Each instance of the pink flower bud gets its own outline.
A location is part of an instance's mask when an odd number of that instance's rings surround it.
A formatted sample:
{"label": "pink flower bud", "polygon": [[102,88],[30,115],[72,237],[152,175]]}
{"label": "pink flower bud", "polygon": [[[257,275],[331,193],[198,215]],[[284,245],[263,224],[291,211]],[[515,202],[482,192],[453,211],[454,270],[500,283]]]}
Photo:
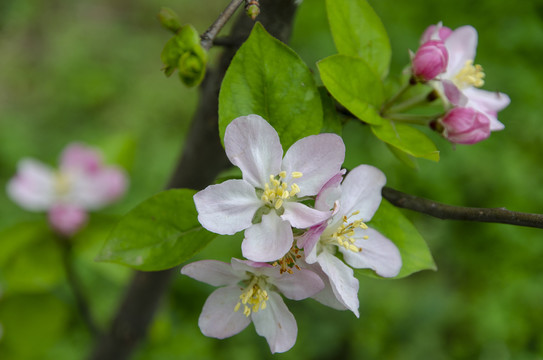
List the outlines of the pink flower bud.
{"label": "pink flower bud", "polygon": [[447,27],[442,26],[440,22],[438,25],[432,25],[427,28],[424,32],[421,38],[421,44],[431,40],[439,40],[444,41],[452,34],[453,30]]}
{"label": "pink flower bud", "polygon": [[434,79],[438,75],[446,70],[448,62],[448,52],[443,42],[436,40],[430,40],[421,45],[417,51],[412,61],[412,65],[413,75],[418,79],[424,82]]}
{"label": "pink flower bud", "polygon": [[49,222],[54,230],[63,235],[70,236],[74,235],[78,231],[86,224],[88,217],[85,211],[78,207],[67,205],[57,205],[49,210],[48,215]]}
{"label": "pink flower bud", "polygon": [[489,137],[491,131],[489,118],[483,113],[471,108],[456,107],[449,111],[440,122],[443,127],[443,136],[453,143],[466,144],[473,144],[481,141]]}

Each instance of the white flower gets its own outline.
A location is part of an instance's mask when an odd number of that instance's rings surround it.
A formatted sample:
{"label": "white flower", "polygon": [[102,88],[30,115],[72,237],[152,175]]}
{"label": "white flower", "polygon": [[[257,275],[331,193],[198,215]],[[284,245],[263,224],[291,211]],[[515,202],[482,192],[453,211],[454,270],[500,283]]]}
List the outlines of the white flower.
{"label": "white flower", "polygon": [[399,272],[402,265],[401,257],[398,249],[392,242],[377,231],[368,227],[366,222],[371,220],[381,201],[381,190],[386,181],[384,174],[376,168],[368,165],[361,165],[350,171],[339,187],[340,178],[333,179],[324,186],[316,201],[315,207],[319,209],[330,208],[333,199],[337,199],[335,203],[333,216],[328,221],[314,227],[301,237],[298,243],[298,247],[303,247],[306,256],[305,261],[309,264],[314,264],[308,268],[316,272],[322,271],[327,277],[325,290],[313,297],[319,301],[335,308],[345,308],[351,310],[358,318],[358,291],[359,285],[352,269],[335,256],[337,249],[342,253],[344,261],[352,267],[360,269],[367,268],[374,270],[378,275],[385,277],[395,277]]}
{"label": "white flower", "polygon": [[328,213],[311,208],[299,202],[300,197],[316,195],[325,183],[338,172],[344,159],[345,147],[340,137],[334,134],[322,134],[305,137],[292,145],[283,158],[283,151],[277,133],[270,124],[258,115],[250,115],[237,118],[230,123],[226,129],[224,140],[226,153],[231,162],[242,170],[243,180],[229,180],[217,185],[212,185],[194,195],[195,204],[199,214],[198,218],[203,227],[213,232],[221,234],[232,234],[245,229],[245,238],[242,244],[243,256],[251,260],[265,262],[279,259],[289,251],[293,242],[292,227],[304,229],[328,219]]}
{"label": "white flower", "polygon": [[214,291],[206,301],[199,319],[199,326],[203,334],[207,336],[222,339],[235,335],[247,327],[252,320],[258,334],[266,338],[272,353],[288,351],[295,343],[297,334],[297,325],[293,315],[289,311],[278,292],[293,300],[300,300],[311,296],[323,289],[324,285],[321,279],[311,271],[302,269],[291,274],[287,273],[280,273],[278,268],[268,264],[249,261],[243,261],[233,258],[230,264],[213,260],[198,261],[187,265],[182,268],[181,273],[214,286],[225,286]]}

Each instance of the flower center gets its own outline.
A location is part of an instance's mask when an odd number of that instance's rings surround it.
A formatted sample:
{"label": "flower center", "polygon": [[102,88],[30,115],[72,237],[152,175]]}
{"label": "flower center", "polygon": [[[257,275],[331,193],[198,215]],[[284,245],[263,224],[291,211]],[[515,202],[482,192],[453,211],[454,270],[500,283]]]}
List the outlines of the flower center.
{"label": "flower center", "polygon": [[295,263],[297,259],[301,258],[299,251],[301,250],[294,246],[292,246],[288,253],[278,260],[273,263],[273,266],[277,266],[280,265],[280,274],[287,272],[290,274],[293,274],[293,267],[297,269],[297,270],[301,270],[299,266]]}
{"label": "flower center", "polygon": [[[284,200],[286,200],[300,192],[300,189],[298,185],[294,183],[290,184],[290,189],[288,183],[284,181],[287,175],[286,171],[282,171],[276,176],[272,175],[268,178],[271,180],[267,183],[265,185],[264,191],[261,198],[267,205],[278,210],[282,207]],[[300,178],[303,174],[300,172],[292,172],[291,175],[292,178]]]}
{"label": "flower center", "polygon": [[59,196],[63,196],[68,194],[71,188],[71,182],[72,182],[70,178],[67,174],[61,172],[57,172],[55,177],[55,181],[54,185],[55,193]]}
{"label": "flower center", "polygon": [[[364,223],[362,219],[349,222],[349,218],[359,213],[359,211],[355,211],[349,216],[344,215],[342,223],[330,237],[326,241],[328,245],[335,245],[343,247],[346,249],[356,253],[362,251],[362,249],[354,244],[356,240],[353,237],[355,233],[355,228],[368,229],[368,226]],[[368,238],[368,236],[364,236],[364,240]]]}
{"label": "flower center", "polygon": [[260,281],[259,277],[254,276],[250,283],[244,290],[240,296],[240,301],[235,305],[234,311],[237,312],[243,303],[244,308],[243,313],[247,317],[253,312],[257,312],[266,308],[266,301],[269,299],[267,291],[263,289],[261,285],[259,285]]}
{"label": "flower center", "polygon": [[485,74],[481,65],[473,65],[473,60],[467,60],[463,68],[457,73],[453,79],[453,83],[460,89],[464,89],[470,86],[481,87],[484,85],[484,80]]}

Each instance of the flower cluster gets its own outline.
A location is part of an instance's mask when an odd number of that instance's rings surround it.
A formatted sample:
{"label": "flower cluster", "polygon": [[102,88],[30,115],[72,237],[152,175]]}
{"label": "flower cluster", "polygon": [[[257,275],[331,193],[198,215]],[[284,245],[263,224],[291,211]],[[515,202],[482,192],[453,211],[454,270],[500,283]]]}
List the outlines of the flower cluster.
{"label": "flower cluster", "polygon": [[296,322],[279,295],[296,300],[312,297],[324,304],[337,309],[349,309],[358,317],[358,283],[352,268],[369,268],[384,277],[394,277],[399,273],[402,263],[398,248],[388,239],[367,225],[381,203],[381,190],[386,180],[384,174],[374,167],[365,165],[358,166],[347,174],[341,167],[344,159],[345,147],[340,137],[334,134],[322,134],[306,137],[293,144],[284,155],[278,134],[269,123],[258,115],[238,117],[227,126],[224,139],[226,153],[231,162],[242,170],[242,179],[226,181],[206,188],[194,196],[199,221],[208,230],[221,234],[233,234],[243,230],[245,235],[241,247],[243,256],[249,260],[232,259],[231,264],[208,260],[200,261],[184,266],[181,273],[215,286],[225,286],[212,293],[205,304],[199,320],[200,329],[205,335],[222,339],[240,332],[252,321],[258,334],[265,337],[272,352],[285,352],[294,345],[297,333]]}
{"label": "flower cluster", "polygon": [[448,111],[443,117],[433,124],[434,129],[438,131],[446,138],[454,143],[471,144],[481,141],[489,137],[491,131],[503,130],[504,126],[497,118],[497,113],[510,103],[509,97],[504,93],[486,91],[478,89],[484,85],[484,74],[482,66],[474,63],[478,38],[477,32],[472,26],[464,26],[454,30],[439,24],[428,27],[423,34],[421,40],[421,45],[412,58],[412,70],[414,78],[421,82],[426,82],[433,87],[444,101]]}
{"label": "flower cluster", "polygon": [[88,219],[87,211],[99,209],[116,200],[123,195],[127,187],[127,177],[124,171],[117,167],[104,165],[100,154],[97,150],[77,143],[67,146],[61,156],[59,169],[56,170],[34,159],[23,159],[19,162],[17,174],[10,180],[7,186],[7,192],[10,198],[24,209],[31,211],[43,211],[47,212],[50,225],[57,232],[66,236],[71,236],[84,226]]}

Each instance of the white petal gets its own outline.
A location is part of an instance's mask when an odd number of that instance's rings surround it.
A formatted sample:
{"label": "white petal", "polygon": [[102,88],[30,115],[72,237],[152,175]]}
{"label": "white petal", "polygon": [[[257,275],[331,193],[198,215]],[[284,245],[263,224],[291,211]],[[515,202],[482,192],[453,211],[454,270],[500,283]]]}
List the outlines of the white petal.
{"label": "white petal", "polygon": [[242,243],[242,252],[244,257],[250,260],[261,262],[265,262],[277,260],[286,254],[292,246],[293,238],[292,229],[288,221],[283,220],[273,211],[262,217],[262,222],[251,226],[245,232],[245,238]]}
{"label": "white petal", "polygon": [[75,170],[83,172],[87,174],[92,174],[98,171],[102,168],[102,158],[100,152],[93,148],[77,143],[72,143],[65,148],[62,153],[60,163],[60,167],[62,171],[66,171]]}
{"label": "white petal", "polygon": [[451,103],[456,106],[460,106],[463,107],[467,105],[468,101],[467,97],[452,81],[448,80],[443,80],[442,83],[444,93],[446,98],[442,99]]}
{"label": "white petal", "polygon": [[268,122],[258,115],[249,115],[234,119],[226,128],[224,140],[226,153],[231,162],[242,170],[244,180],[245,180],[255,187],[263,188],[265,183],[267,183],[270,175],[277,175],[280,171],[281,161],[283,152],[277,132]]}
{"label": "white petal", "polygon": [[[314,263],[316,260],[316,246],[319,240],[321,235],[327,227],[327,223],[322,223],[322,224],[312,227],[299,237],[297,241],[297,246],[303,249],[306,256],[306,260],[309,263]],[[310,256],[311,253],[314,256]]]}
{"label": "white petal", "polygon": [[[297,196],[315,195],[320,191],[324,184],[339,172],[345,156],[345,147],[341,137],[334,134],[320,134],[302,138],[292,145],[287,152],[283,160],[282,169],[287,172],[287,177],[285,181],[290,184],[292,182],[296,183],[300,188],[300,192]],[[293,172],[302,172],[302,177],[294,179],[289,176]]]}
{"label": "white petal", "polygon": [[194,195],[194,200],[198,214],[198,219],[202,226],[208,230],[220,234],[232,234],[245,229],[251,226],[253,217],[257,209],[262,205],[262,201],[257,198],[254,187],[243,180],[228,180],[220,184],[210,186]]}
{"label": "white petal", "polygon": [[331,178],[321,189],[317,195],[315,201],[315,209],[323,211],[329,210],[333,209],[336,201],[340,199],[341,191],[340,185],[343,179],[343,176],[347,170],[343,169]]}
{"label": "white petal", "polygon": [[294,317],[278,294],[274,292],[268,292],[269,298],[266,309],[251,313],[256,332],[261,336],[265,337],[270,347],[271,353],[281,352],[285,352],[295,345],[297,334],[297,325]]}
{"label": "white petal", "polygon": [[342,189],[339,214],[350,216],[354,211],[359,211],[360,213],[349,218],[349,222],[361,219],[368,222],[373,216],[380,204],[382,198],[381,191],[386,182],[386,176],[378,169],[369,165],[360,165],[348,173],[342,184]]}
{"label": "white petal", "polygon": [[[397,276],[402,266],[402,261],[400,253],[398,249],[394,243],[374,229],[370,228],[366,230],[360,229],[355,230],[355,246],[362,248],[362,251],[356,253],[340,247],[340,251],[343,253],[345,262],[357,269],[368,268],[373,270],[379,275],[385,277],[392,277]],[[368,236],[368,239],[363,239],[363,236]]]}
{"label": "white petal", "polygon": [[214,260],[203,260],[201,261],[197,261],[186,265],[181,269],[181,273],[199,281],[215,286],[231,285],[236,284],[243,279],[233,273],[232,267],[230,264]]}
{"label": "white petal", "polygon": [[49,209],[56,201],[56,197],[55,188],[56,178],[54,170],[47,166],[37,161],[30,159],[24,159],[19,162],[16,176],[11,179],[7,185],[7,193],[11,199],[26,210],[35,211],[44,211]]}
{"label": "white petal", "polygon": [[124,170],[114,167],[103,167],[91,173],[83,172],[80,168],[75,171],[66,171],[67,176],[71,179],[71,185],[68,193],[63,196],[63,200],[68,203],[76,205],[89,210],[94,210],[99,209],[113,202],[123,195],[127,188],[128,184],[128,178]]}
{"label": "white petal", "polygon": [[471,26],[462,26],[462,27],[455,29],[446,40],[445,43],[449,56],[449,60],[445,77],[449,79],[456,75],[464,66],[467,60],[472,60],[475,58],[478,39],[477,31]]}
{"label": "white petal", "polygon": [[248,326],[250,322],[250,318],[246,316],[239,309],[236,313],[234,309],[239,300],[242,291],[236,286],[229,286],[216,290],[209,296],[204,305],[198,323],[201,330],[204,335],[215,338],[222,339],[232,336],[240,332]]}
{"label": "white petal", "polygon": [[301,203],[291,202],[285,202],[283,205],[284,213],[281,217],[282,219],[287,221],[294,227],[300,229],[304,229],[321,223],[325,221],[332,216],[330,211],[322,211],[316,210],[305,205]]}
{"label": "white petal", "polygon": [[341,303],[336,297],[334,293],[328,277],[322,270],[319,264],[315,263],[316,264],[308,264],[307,268],[316,273],[323,281],[325,286],[319,293],[315,294],[312,298],[324,305],[332,308],[338,310],[348,310],[346,306]]}
{"label": "white petal", "polygon": [[332,254],[324,250],[318,257],[318,262],[324,272],[328,277],[334,294],[340,303],[350,310],[359,318],[359,310],[358,312],[359,303],[358,296],[359,282],[354,276],[353,270]]}
{"label": "white petal", "polygon": [[319,292],[324,288],[324,284],[321,278],[316,274],[310,270],[302,269],[301,270],[293,269],[293,274],[285,273],[282,274],[277,278],[269,280],[279,289],[279,291],[287,298],[294,300],[301,300],[312,296]]}
{"label": "white petal", "polygon": [[491,131],[496,131],[504,129],[505,126],[497,119],[497,112],[501,111],[510,104],[510,99],[508,95],[498,92],[492,92],[474,88],[469,88],[464,90],[464,94],[468,97],[469,101],[467,106],[475,108],[477,110],[481,111],[487,115],[491,122],[490,127]]}

